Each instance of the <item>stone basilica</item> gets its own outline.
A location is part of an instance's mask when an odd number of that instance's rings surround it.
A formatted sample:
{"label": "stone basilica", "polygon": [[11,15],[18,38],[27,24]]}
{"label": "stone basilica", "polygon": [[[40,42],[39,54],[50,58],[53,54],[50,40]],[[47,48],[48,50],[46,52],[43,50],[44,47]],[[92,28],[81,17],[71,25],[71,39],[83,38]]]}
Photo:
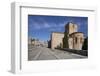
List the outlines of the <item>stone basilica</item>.
{"label": "stone basilica", "polygon": [[82,48],[84,41],[84,34],[82,32],[78,32],[78,25],[71,22],[70,22],[66,24],[65,27],[65,32],[64,33],[58,32],[52,32],[51,37],[51,47],[52,49],[59,48],[65,48],[78,50],[82,50]]}

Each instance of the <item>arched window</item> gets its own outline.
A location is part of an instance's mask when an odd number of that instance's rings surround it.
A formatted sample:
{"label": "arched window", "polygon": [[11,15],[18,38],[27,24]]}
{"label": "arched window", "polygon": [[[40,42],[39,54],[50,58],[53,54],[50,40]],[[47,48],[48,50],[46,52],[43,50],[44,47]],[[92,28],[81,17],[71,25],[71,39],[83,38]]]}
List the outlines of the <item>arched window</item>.
{"label": "arched window", "polygon": [[83,38],[81,36],[80,41],[80,43],[83,43]]}
{"label": "arched window", "polygon": [[75,42],[77,45],[77,37],[75,37]]}

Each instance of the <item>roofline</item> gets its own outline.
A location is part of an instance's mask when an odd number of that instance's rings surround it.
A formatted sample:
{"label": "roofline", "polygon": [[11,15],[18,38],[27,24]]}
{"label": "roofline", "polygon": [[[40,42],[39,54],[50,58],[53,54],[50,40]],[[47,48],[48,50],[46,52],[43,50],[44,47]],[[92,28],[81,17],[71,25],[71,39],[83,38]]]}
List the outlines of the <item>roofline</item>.
{"label": "roofline", "polygon": [[73,33],[69,35],[72,35],[78,33],[85,34],[82,32],[75,32]]}
{"label": "roofline", "polygon": [[51,33],[56,33],[65,34],[63,32],[53,32]]}

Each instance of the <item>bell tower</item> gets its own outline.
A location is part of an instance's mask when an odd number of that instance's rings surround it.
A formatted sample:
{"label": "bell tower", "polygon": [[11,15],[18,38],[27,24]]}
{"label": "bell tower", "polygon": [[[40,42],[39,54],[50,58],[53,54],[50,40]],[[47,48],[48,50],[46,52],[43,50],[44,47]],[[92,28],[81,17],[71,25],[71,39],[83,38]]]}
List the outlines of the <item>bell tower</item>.
{"label": "bell tower", "polygon": [[[70,38],[70,36],[73,32],[74,33],[78,31],[78,26],[75,24],[71,22],[69,22],[65,25],[65,29],[63,41],[63,48],[72,48],[72,45],[71,47],[69,46],[73,43],[71,41],[74,39]],[[70,44],[70,42],[71,42],[71,43]]]}
{"label": "bell tower", "polygon": [[78,31],[78,28],[77,24],[72,24],[74,23],[70,22],[69,23],[65,25],[65,31],[67,34],[71,34]]}

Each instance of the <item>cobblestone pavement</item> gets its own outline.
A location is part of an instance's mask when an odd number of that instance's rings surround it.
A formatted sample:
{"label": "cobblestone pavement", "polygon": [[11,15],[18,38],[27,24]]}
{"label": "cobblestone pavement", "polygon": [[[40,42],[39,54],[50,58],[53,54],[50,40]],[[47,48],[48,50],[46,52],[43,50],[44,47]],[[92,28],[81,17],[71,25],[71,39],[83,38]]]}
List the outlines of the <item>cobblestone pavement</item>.
{"label": "cobblestone pavement", "polygon": [[83,58],[87,58],[87,56],[84,56],[72,53],[66,51],[60,50],[57,49],[53,50],[49,48],[38,46],[29,46],[28,51],[28,59],[29,61],[36,60],[49,60],[62,59],[76,59]]}

